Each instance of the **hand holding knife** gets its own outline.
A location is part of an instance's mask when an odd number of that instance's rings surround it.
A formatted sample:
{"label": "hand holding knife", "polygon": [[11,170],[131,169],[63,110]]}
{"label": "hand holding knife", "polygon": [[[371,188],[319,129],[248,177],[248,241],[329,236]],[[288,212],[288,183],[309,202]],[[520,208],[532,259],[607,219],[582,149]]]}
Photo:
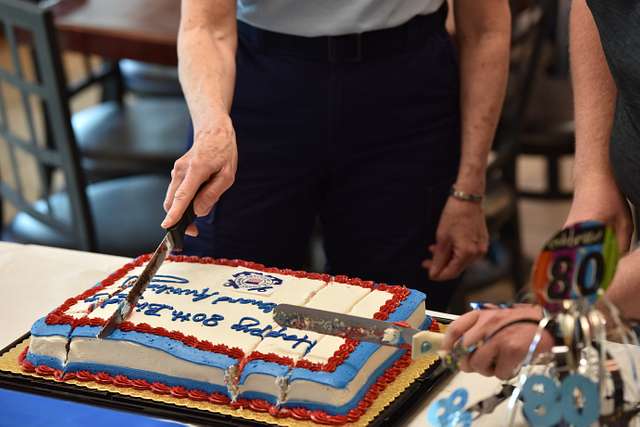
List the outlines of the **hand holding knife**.
{"label": "hand holding knife", "polygon": [[310,331],[323,334],[401,348],[410,349],[413,360],[435,354],[441,358],[445,367],[455,369],[460,358],[466,356],[475,350],[464,348],[460,342],[456,344],[451,352],[446,352],[441,349],[445,334],[412,328],[405,324],[383,321],[288,304],[279,304],[274,310],[274,321],[281,326]]}
{"label": "hand holding knife", "polygon": [[103,339],[111,334],[130,314],[136,306],[139,299],[168,255],[173,251],[182,251],[183,247],[185,232],[187,228],[196,218],[192,201],[187,208],[178,222],[167,229],[167,233],[153,254],[151,258],[131,289],[126,298],[121,302],[112,315],[106,322],[98,334],[96,338]]}

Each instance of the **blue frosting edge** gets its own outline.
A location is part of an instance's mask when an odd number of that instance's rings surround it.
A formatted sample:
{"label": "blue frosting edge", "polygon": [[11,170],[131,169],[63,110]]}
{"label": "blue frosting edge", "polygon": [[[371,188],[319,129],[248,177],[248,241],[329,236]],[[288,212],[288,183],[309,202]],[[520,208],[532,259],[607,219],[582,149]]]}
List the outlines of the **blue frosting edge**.
{"label": "blue frosting edge", "polygon": [[44,365],[50,367],[54,369],[62,370],[64,366],[62,362],[57,358],[49,356],[32,353],[28,352],[25,359],[36,366],[40,365]]}
{"label": "blue frosting edge", "polygon": [[[369,358],[379,349],[380,345],[364,342],[359,344],[344,362],[333,372],[313,371],[302,368],[293,368],[290,372],[289,381],[306,380],[326,385],[335,388],[344,388],[352,381]],[[340,407],[303,401],[294,402],[288,401],[282,406],[304,406],[311,409],[318,409],[331,413],[344,413],[355,407],[376,379],[402,355],[401,351],[395,353],[376,369],[369,379],[350,401]],[[279,377],[286,375],[290,371],[284,366],[276,363],[259,360],[249,362],[243,370],[239,380],[240,385],[244,384],[249,376],[253,374],[259,374]],[[406,321],[420,304],[426,300],[426,295],[420,291],[410,290],[410,295],[388,316],[388,321]],[[277,399],[275,396],[259,392],[241,392],[240,397],[250,399],[262,399],[275,404]],[[428,329],[433,320],[427,315],[420,329]]]}
{"label": "blue frosting edge", "polygon": [[[192,363],[225,370],[239,361],[226,355],[197,349],[189,346],[179,341],[166,337],[133,331],[127,332],[116,330],[106,339],[132,342],[156,350],[164,351],[172,356],[186,361]],[[83,326],[75,328],[71,333],[71,325],[47,325],[43,318],[35,322],[30,333],[34,336],[61,336],[67,338],[84,337],[95,338],[101,327],[95,326]]]}
{"label": "blue frosting edge", "polygon": [[[345,361],[332,372],[314,371],[303,368],[294,368],[291,373],[290,381],[303,380],[318,382],[334,388],[342,388],[352,381],[360,369],[380,346],[376,344],[363,342],[358,345]],[[405,321],[426,298],[425,294],[419,291],[411,290],[411,292],[395,311],[389,315],[388,321]],[[427,316],[421,328],[426,330],[431,324],[431,319]]]}
{"label": "blue frosting edge", "polygon": [[46,317],[42,317],[37,320],[32,326],[31,331],[30,330],[32,336],[58,336],[67,337],[71,334],[72,329],[71,325],[50,325],[46,324]]}
{"label": "blue frosting edge", "polygon": [[[88,362],[73,362],[66,365],[66,372],[73,372],[86,370],[95,373],[104,372],[113,376],[119,375],[123,375],[130,379],[141,379],[150,383],[159,382],[171,387],[176,386],[181,386],[190,390],[194,389],[209,393],[218,392],[229,396],[225,385],[220,385],[187,379],[174,377],[142,370],[121,367]],[[45,365],[57,369],[63,369],[62,362],[56,358],[37,354],[29,353],[26,358],[27,360],[35,365]]]}
{"label": "blue frosting edge", "polygon": [[369,389],[386,370],[390,367],[404,354],[405,350],[397,350],[388,358],[372,373],[367,380],[350,401],[343,405],[338,407],[322,403],[298,400],[290,400],[282,404],[282,406],[289,407],[293,407],[302,406],[311,410],[321,410],[331,414],[335,414],[342,415],[346,413],[357,406]]}
{"label": "blue frosting edge", "polygon": [[[167,337],[133,331],[125,332],[116,329],[106,340],[125,341],[132,342],[153,349],[163,351],[172,356],[192,363],[216,368],[225,369],[237,363],[237,360],[226,355],[206,351],[191,347],[179,341]],[[81,337],[95,338],[101,327],[87,326],[74,328],[70,338]]]}

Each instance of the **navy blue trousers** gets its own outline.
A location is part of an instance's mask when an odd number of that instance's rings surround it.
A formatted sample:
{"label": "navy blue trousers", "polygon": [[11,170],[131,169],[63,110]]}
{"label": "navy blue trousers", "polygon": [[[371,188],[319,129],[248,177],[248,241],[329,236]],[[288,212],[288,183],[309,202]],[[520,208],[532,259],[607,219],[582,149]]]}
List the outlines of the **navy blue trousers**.
{"label": "navy blue trousers", "polygon": [[221,198],[210,216],[198,219],[199,237],[186,239],[186,254],[244,259],[284,268],[303,268],[307,257],[310,235],[318,217],[321,224],[329,272],[394,284],[402,284],[427,292],[427,306],[444,310],[455,288],[455,282],[431,282],[419,263],[428,256],[427,247],[433,242],[439,218],[458,167],[460,148],[459,103],[459,75],[455,51],[443,25],[410,50],[348,62],[321,60],[263,45],[247,26],[240,24],[236,90],[231,114],[237,136],[239,163],[235,183]]}

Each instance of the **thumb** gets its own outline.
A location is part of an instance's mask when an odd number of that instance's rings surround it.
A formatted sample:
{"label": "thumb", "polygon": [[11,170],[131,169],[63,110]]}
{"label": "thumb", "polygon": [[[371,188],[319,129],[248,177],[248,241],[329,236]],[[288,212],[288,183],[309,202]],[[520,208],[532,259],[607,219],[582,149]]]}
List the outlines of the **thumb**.
{"label": "thumb", "polygon": [[629,233],[627,224],[623,221],[618,221],[617,225],[615,230],[618,243],[620,256],[628,252],[631,244],[631,237],[632,231]]}
{"label": "thumb", "polygon": [[433,251],[433,258],[429,274],[431,279],[437,278],[448,262],[451,257],[452,249],[451,243],[449,239],[437,243]]}

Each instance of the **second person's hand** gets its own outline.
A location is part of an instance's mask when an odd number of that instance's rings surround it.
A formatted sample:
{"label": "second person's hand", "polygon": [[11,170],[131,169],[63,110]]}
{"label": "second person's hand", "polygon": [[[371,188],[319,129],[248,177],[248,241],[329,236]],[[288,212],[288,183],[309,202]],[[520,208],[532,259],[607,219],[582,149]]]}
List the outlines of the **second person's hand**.
{"label": "second person's hand", "polygon": [[[163,205],[167,214],[161,225],[164,229],[170,227],[180,219],[190,202],[194,199],[194,211],[197,216],[204,216],[208,214],[220,197],[234,182],[238,159],[235,135],[231,120],[227,115],[217,119],[215,124],[205,129],[195,129],[193,146],[184,155],[177,159],[171,172],[171,179]],[[187,235],[197,236],[197,229],[192,223],[187,230]],[[195,195],[202,184],[202,189]]]}
{"label": "second person's hand", "polygon": [[[539,321],[542,316],[540,307],[529,305],[520,305],[510,309],[492,309],[468,312],[452,323],[447,329],[443,344],[443,350],[451,351],[457,341],[461,340],[464,347],[481,344],[474,353],[459,361],[459,368],[465,372],[477,372],[485,376],[495,376],[501,379],[506,380],[514,376],[520,364],[526,355],[537,328],[532,322]],[[548,331],[544,331],[536,352],[547,351],[553,346],[553,339]],[[527,322],[509,325],[511,322],[526,320]],[[492,337],[483,343],[488,336]]]}
{"label": "second person's hand", "polygon": [[433,254],[433,258],[423,261],[422,266],[429,270],[430,279],[440,281],[453,279],[460,275],[467,266],[487,252],[488,246],[488,232],[482,206],[478,203],[463,201],[450,197],[447,202],[441,216],[436,233],[436,242],[428,248]]}

